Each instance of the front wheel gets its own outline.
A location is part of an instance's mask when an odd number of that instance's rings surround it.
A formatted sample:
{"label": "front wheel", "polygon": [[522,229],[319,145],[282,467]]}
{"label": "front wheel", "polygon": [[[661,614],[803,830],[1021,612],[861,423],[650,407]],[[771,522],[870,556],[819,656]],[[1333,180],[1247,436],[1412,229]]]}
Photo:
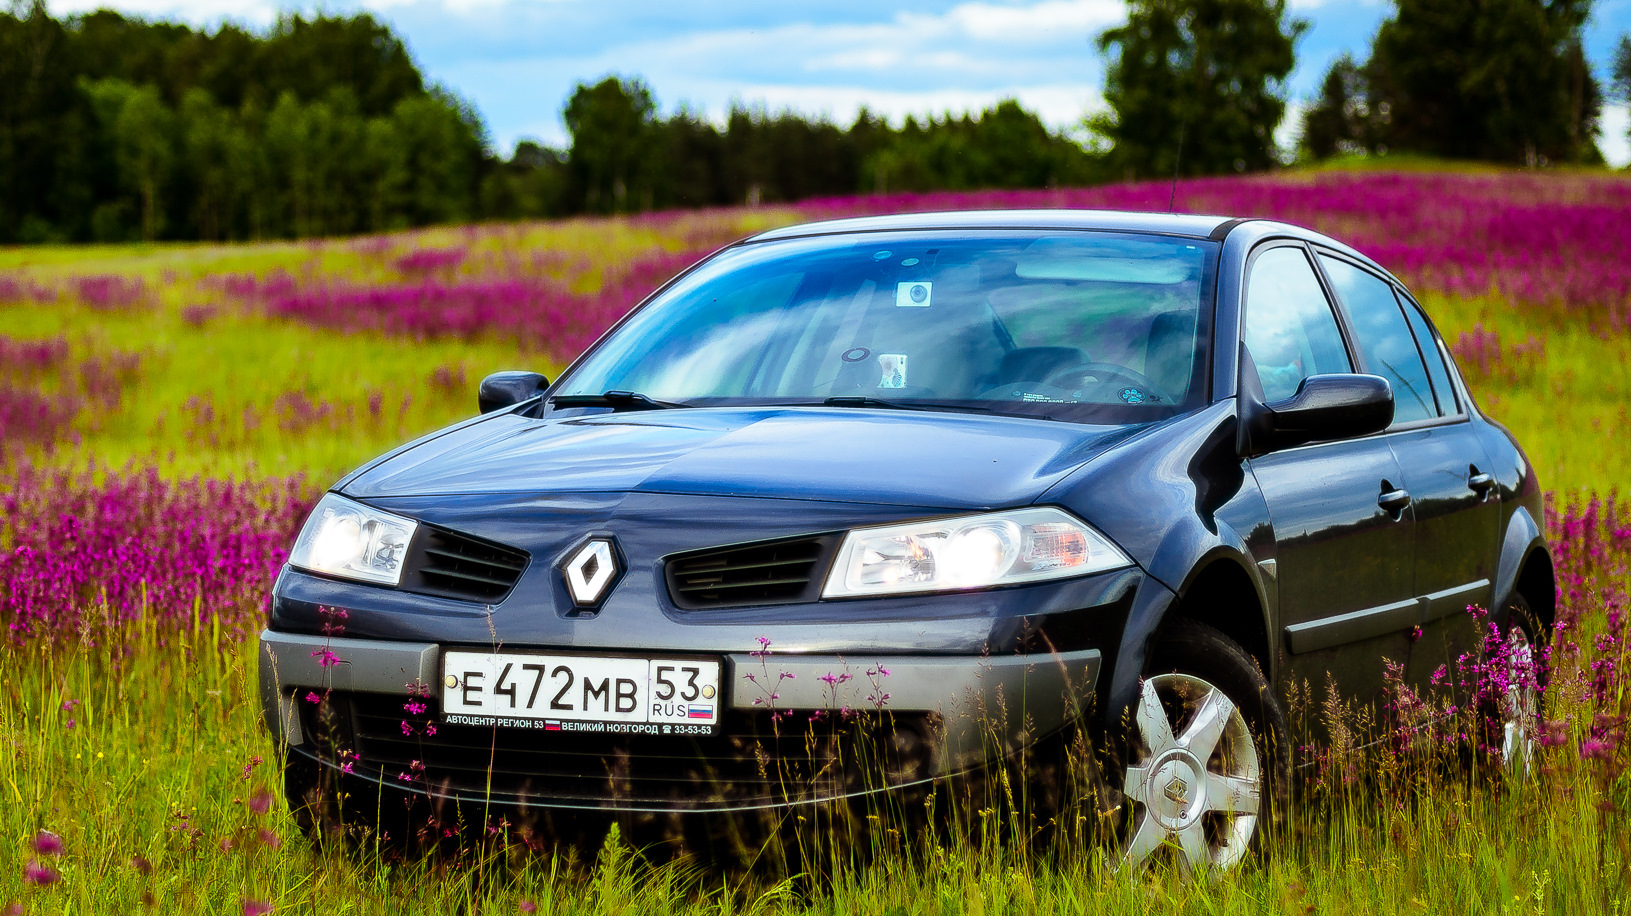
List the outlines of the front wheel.
{"label": "front wheel", "polygon": [[1286,718],[1258,664],[1239,645],[1209,626],[1181,620],[1177,629],[1156,647],[1123,743],[1129,762],[1122,775],[1126,830],[1117,868],[1131,871],[1164,857],[1174,858],[1186,877],[1236,866],[1259,844],[1270,817],[1289,803],[1290,765]]}

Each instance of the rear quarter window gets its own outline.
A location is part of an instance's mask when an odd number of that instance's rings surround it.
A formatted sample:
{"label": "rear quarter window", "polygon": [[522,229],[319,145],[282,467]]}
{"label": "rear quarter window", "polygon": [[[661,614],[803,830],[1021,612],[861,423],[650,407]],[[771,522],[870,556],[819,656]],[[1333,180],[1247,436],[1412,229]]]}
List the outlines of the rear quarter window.
{"label": "rear quarter window", "polygon": [[1441,415],[1452,416],[1461,412],[1456,392],[1444,360],[1443,351],[1437,338],[1418,305],[1406,296],[1398,297],[1424,357],[1437,399]]}

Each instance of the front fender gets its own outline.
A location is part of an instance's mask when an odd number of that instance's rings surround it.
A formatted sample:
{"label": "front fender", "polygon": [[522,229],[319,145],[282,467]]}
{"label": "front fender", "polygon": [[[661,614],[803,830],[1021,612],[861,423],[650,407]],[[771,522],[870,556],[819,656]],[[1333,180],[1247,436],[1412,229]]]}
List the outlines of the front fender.
{"label": "front fender", "polygon": [[[1274,581],[1257,562],[1273,558],[1273,540],[1266,505],[1250,471],[1235,449],[1235,405],[1226,400],[1121,442],[1037,500],[1070,508],[1114,540],[1149,574],[1134,600],[1100,693],[1108,726],[1136,696],[1151,644],[1179,597],[1215,562],[1238,566],[1252,583],[1258,625],[1265,635],[1274,631],[1269,616],[1275,606]],[[1272,650],[1263,665],[1272,670]]]}

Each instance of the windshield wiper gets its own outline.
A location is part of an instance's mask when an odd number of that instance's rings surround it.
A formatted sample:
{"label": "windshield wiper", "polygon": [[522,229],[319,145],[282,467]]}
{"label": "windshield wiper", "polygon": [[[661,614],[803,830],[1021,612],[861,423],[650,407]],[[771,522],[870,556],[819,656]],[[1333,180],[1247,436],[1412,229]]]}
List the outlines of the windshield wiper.
{"label": "windshield wiper", "polygon": [[991,408],[982,406],[910,403],[866,396],[838,396],[826,398],[821,406],[840,407],[868,407],[922,411],[955,411],[990,412]]}
{"label": "windshield wiper", "polygon": [[571,394],[557,395],[550,398],[550,403],[555,406],[564,408],[579,407],[608,407],[616,411],[646,410],[684,408],[690,405],[681,403],[657,400],[636,392],[619,390],[610,390],[600,394]]}

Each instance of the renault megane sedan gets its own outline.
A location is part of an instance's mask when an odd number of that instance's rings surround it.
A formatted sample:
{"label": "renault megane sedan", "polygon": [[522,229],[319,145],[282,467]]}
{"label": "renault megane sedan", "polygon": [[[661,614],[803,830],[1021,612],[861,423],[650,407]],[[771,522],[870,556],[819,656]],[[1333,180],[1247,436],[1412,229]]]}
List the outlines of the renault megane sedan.
{"label": "renault megane sedan", "polygon": [[[1285,708],[1292,685],[1334,683],[1348,697],[1375,697],[1391,662],[1414,684],[1484,640],[1470,606],[1483,607],[1518,656],[1539,648],[1554,607],[1536,474],[1510,434],[1478,411],[1442,339],[1403,285],[1369,258],[1329,237],[1279,222],[1182,215],[1072,211],[925,213],[778,228],[725,248],[656,291],[552,382],[532,372],[498,372],[480,385],[480,415],[395,450],[346,476],[317,504],[276,584],[260,660],[265,719],[285,755],[291,802],[307,814],[380,791],[469,812],[599,811],[714,817],[871,797],[983,770],[1070,729],[1083,729],[1118,818],[1118,861],[1136,866],[1158,853],[1186,869],[1230,867],[1250,852],[1272,807],[1288,801],[1293,758]],[[1528,690],[1496,709],[1506,760],[1526,766],[1535,700]]]}

